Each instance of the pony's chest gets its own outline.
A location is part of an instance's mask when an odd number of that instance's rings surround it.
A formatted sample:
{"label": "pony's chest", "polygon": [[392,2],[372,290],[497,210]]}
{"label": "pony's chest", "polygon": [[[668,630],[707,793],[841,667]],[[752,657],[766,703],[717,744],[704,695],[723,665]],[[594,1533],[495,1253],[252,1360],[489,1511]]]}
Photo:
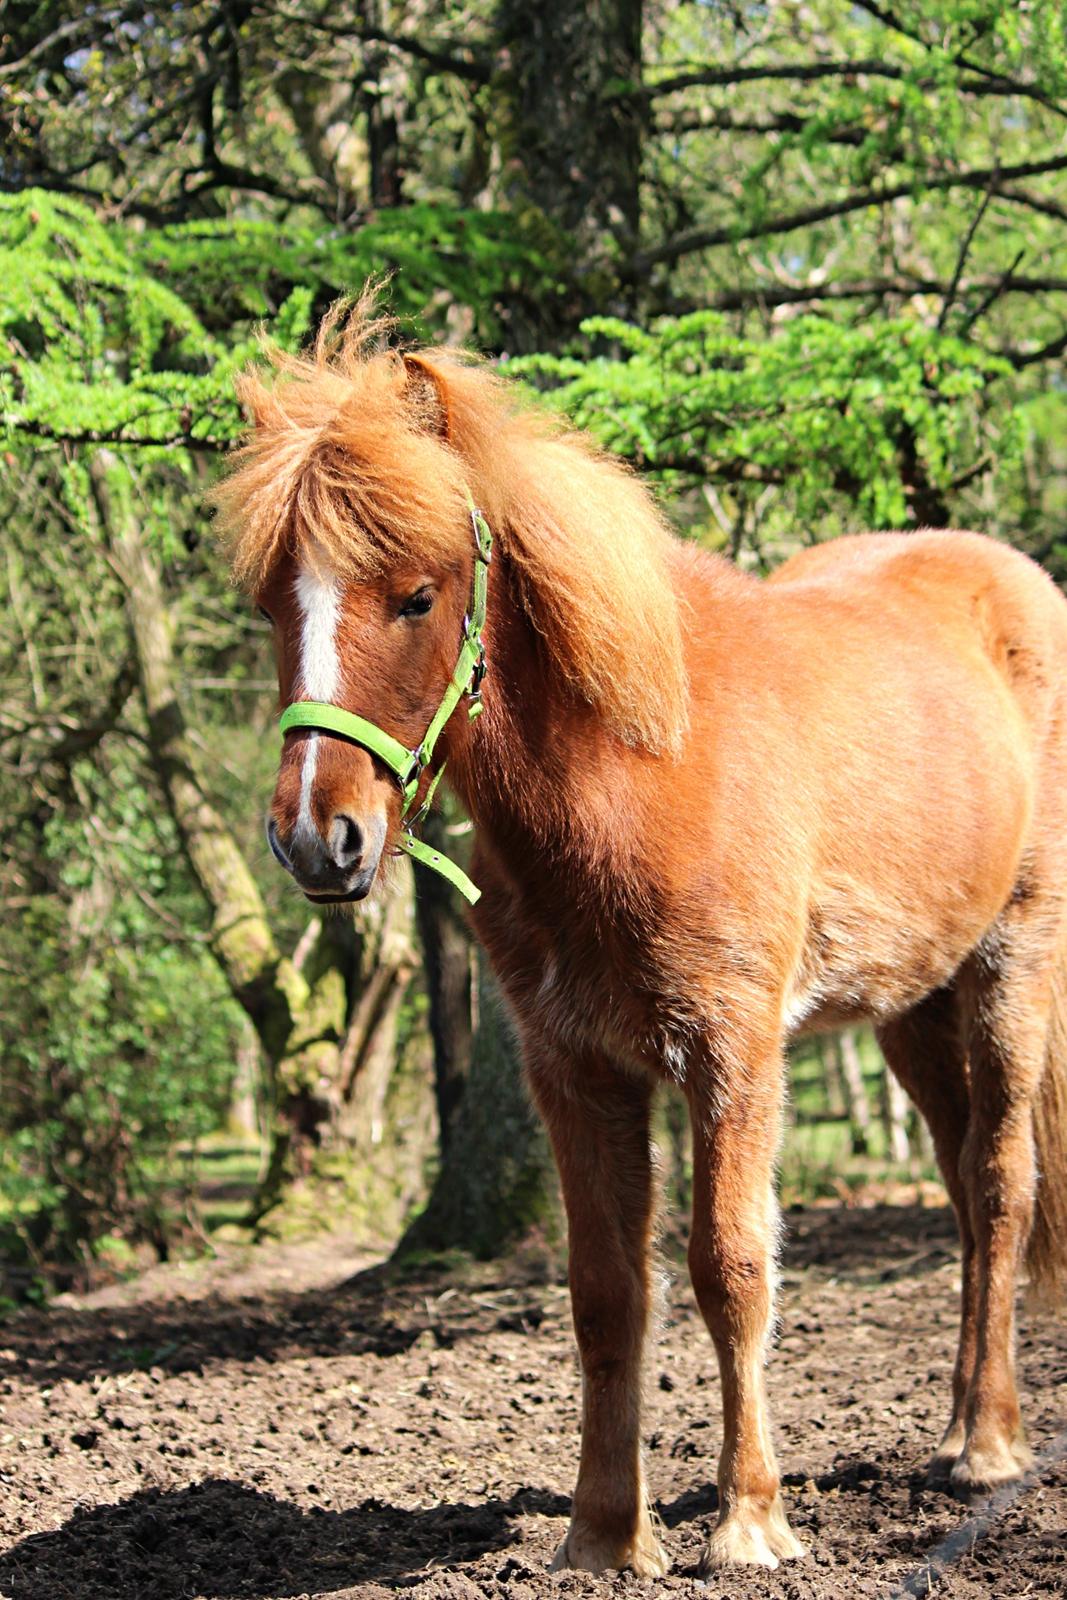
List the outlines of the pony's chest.
{"label": "pony's chest", "polygon": [[653,962],[635,960],[632,953],[615,948],[612,941],[593,938],[581,940],[556,938],[547,945],[536,986],[525,1009],[540,1034],[567,1051],[586,1049],[607,1055],[620,1066],[685,1078],[686,1046],[696,1022],[684,997],[672,997],[657,976]]}

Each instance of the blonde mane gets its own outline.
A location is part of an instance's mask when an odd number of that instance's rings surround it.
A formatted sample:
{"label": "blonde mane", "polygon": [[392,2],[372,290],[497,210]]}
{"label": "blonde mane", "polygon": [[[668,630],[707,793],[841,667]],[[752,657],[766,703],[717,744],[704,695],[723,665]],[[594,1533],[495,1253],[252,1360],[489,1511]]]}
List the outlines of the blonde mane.
{"label": "blonde mane", "polygon": [[523,604],[565,684],[595,707],[622,740],[655,751],[678,752],[687,721],[687,685],[676,596],[670,580],[671,537],[638,479],[583,438],[521,405],[516,392],[480,363],[432,347],[403,356],[381,345],[388,324],[374,315],[372,292],[351,308],[335,306],[309,352],[296,358],[267,347],[268,368],[245,372],[237,387],[254,425],[215,496],[236,582],[258,590],[282,553],[305,553],[352,578],[364,578],[406,558],[448,561],[461,558],[470,536],[463,487],[468,484],[519,580]]}

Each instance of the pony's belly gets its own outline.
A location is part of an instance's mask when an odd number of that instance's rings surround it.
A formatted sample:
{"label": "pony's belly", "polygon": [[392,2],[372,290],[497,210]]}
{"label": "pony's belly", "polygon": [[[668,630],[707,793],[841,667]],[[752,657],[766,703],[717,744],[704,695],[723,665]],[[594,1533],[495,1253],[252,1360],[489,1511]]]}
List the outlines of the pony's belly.
{"label": "pony's belly", "polygon": [[884,908],[864,897],[832,897],[820,903],[811,914],[806,947],[783,1004],[783,1030],[790,1037],[828,1030],[862,1020],[885,1021],[907,1011],[950,980],[987,931],[1003,904],[1004,896],[997,895],[963,907],[959,902],[913,910],[913,915],[888,915]]}
{"label": "pony's belly", "polygon": [[[935,980],[922,985],[898,984],[890,991],[872,992],[870,988],[859,984],[835,994],[828,994],[820,990],[792,994],[783,1012],[783,1031],[788,1040],[834,1030],[864,1021],[885,1021],[909,1010],[940,984]],[[945,983],[955,969],[951,967],[940,981]]]}

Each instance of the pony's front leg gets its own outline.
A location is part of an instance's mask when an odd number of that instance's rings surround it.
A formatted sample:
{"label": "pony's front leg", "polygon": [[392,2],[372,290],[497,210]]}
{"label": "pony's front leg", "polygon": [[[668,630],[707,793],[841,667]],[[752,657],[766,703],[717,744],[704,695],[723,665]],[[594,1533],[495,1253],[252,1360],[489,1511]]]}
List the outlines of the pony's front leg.
{"label": "pony's front leg", "polygon": [[719,1519],[703,1558],[703,1570],[736,1564],[756,1564],[775,1568],[781,1559],[801,1556],[806,1552],[789,1528],[779,1490],[779,1473],[771,1441],[763,1369],[772,1317],[777,1218],[772,1175],[778,1147],[782,1085],[781,1054],[777,1039],[771,1048],[743,1053],[727,1067],[721,1060],[705,1063],[692,1074],[687,1085],[694,1141],[694,1204],[688,1263],[698,1303],[715,1345],[721,1372],[724,1434],[718,1477]]}
{"label": "pony's front leg", "polygon": [[570,1567],[596,1572],[627,1567],[643,1578],[664,1575],[669,1564],[653,1530],[643,1472],[640,1440],[642,1357],[650,1310],[650,1249],[655,1197],[649,1126],[651,1083],[624,1075],[601,1059],[566,1060],[527,1046],[528,1071],[536,1100],[547,1125],[561,1178],[569,1235],[569,1276],[574,1324],[583,1373],[583,1408],[580,1465],[569,1530],[553,1561],[553,1570]]}

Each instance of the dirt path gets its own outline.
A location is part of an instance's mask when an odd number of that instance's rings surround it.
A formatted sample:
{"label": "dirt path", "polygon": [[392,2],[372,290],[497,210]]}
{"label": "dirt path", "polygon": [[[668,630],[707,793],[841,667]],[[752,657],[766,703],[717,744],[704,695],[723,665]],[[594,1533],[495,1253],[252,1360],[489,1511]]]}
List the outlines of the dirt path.
{"label": "dirt path", "polygon": [[188,1269],[162,1268],[138,1282],[0,1325],[0,1594],[16,1600],[254,1600],[304,1596],[371,1597],[411,1590],[416,1600],[664,1594],[813,1600],[934,1593],[963,1600],[1067,1594],[1067,1331],[1061,1319],[1024,1319],[1019,1351],[1032,1444],[1046,1456],[1039,1481],[987,1519],[922,1484],[921,1468],[945,1416],[954,1335],[956,1267],[950,1221],[942,1211],[883,1208],[865,1211],[810,1211],[790,1216],[780,1337],[769,1373],[791,1518],[814,1552],[803,1564],[699,1585],[694,1569],[711,1515],[721,1412],[709,1346],[681,1272],[674,1270],[667,1321],[650,1369],[649,1476],[676,1568],[658,1584],[544,1571],[563,1529],[577,1453],[577,1384],[565,1290],[520,1267],[390,1285],[333,1241]]}

